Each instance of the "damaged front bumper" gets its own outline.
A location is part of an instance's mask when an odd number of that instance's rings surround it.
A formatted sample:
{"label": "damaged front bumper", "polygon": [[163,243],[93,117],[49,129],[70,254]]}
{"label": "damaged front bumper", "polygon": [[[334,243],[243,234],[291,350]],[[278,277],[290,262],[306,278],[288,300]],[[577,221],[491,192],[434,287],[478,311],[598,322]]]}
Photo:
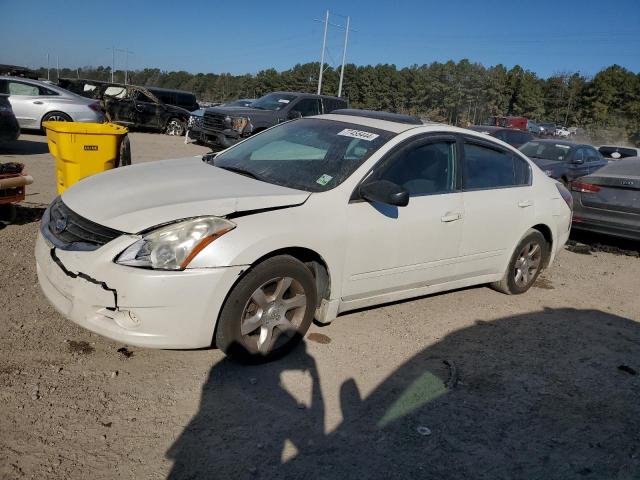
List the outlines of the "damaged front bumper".
{"label": "damaged front bumper", "polygon": [[94,251],[65,251],[52,246],[40,232],[36,244],[36,260],[39,283],[46,297],[61,314],[81,326],[106,337],[130,345],[159,348],[202,348],[211,345],[216,321],[227,294],[245,267],[198,268],[175,272],[135,268],[115,264],[112,259],[133,242],[133,237],[126,235],[114,240]]}

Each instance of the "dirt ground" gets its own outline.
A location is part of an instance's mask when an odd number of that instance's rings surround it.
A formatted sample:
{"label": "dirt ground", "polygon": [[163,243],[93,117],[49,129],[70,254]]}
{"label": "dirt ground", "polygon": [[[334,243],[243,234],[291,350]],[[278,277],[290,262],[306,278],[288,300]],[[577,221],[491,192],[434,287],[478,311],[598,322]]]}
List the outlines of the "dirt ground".
{"label": "dirt ground", "polygon": [[[566,250],[527,294],[511,298],[484,287],[471,288],[346,314],[324,328],[313,325],[305,342],[288,357],[264,366],[235,365],[216,350],[180,351],[145,350],[116,343],[85,331],[57,314],[38,289],[33,254],[39,216],[55,194],[53,161],[42,136],[24,134],[18,142],[0,152],[0,161],[22,161],[35,179],[14,223],[0,232],[0,478],[75,479],[155,478],[264,479],[330,478],[545,479],[640,479],[640,258],[604,252],[578,253]],[[131,136],[133,163],[203,153],[205,148],[183,144],[180,138],[134,132]]]}

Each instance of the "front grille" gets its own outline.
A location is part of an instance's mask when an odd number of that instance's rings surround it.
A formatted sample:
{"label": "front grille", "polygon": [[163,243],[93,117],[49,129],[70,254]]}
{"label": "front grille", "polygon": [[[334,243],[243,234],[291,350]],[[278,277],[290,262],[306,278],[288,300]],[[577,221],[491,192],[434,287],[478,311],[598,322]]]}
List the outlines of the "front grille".
{"label": "front grille", "polygon": [[44,236],[57,247],[64,250],[95,250],[123,234],[123,232],[100,225],[85,218],[74,212],[58,197],[49,207],[42,218],[41,230]]}
{"label": "front grille", "polygon": [[205,112],[203,120],[203,125],[205,129],[215,130],[219,131],[225,129],[225,116],[217,113]]}

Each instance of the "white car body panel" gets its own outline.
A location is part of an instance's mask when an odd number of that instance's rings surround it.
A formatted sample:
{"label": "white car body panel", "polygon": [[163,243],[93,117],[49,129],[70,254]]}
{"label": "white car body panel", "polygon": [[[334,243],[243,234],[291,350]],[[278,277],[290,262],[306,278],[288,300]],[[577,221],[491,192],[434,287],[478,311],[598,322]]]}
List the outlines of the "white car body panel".
{"label": "white car body panel", "polygon": [[[44,292],[57,309],[74,321],[94,331],[129,344],[167,348],[196,348],[209,346],[226,295],[245,270],[265,256],[286,248],[309,249],[327,263],[330,280],[330,295],[318,309],[319,321],[331,321],[339,312],[501,279],[516,245],[529,229],[540,224],[551,230],[552,242],[549,264],[568,239],[571,212],[557,190],[555,182],[518,151],[498,140],[490,140],[517,153],[531,165],[531,186],[411,197],[408,206],[395,208],[348,200],[356,187],[382,157],[400,143],[421,133],[460,133],[488,140],[485,135],[443,125],[405,125],[367,118],[327,115],[321,117],[398,132],[340,185],[323,193],[310,193],[265,183],[203,163],[200,159],[184,159],[123,168],[84,180],[64,193],[63,200],[73,211],[98,223],[123,231],[134,233],[165,222],[203,215],[231,215],[236,227],[204,248],[184,271],[169,272],[129,267],[114,263],[114,258],[140,236],[126,234],[92,252],[55,251],[59,260],[67,270],[85,275],[96,282],[79,277],[60,279],[60,268],[52,259],[52,249],[40,235],[36,252],[39,278]],[[117,292],[119,305],[107,304],[113,292],[104,290],[104,284]],[[137,318],[138,324],[132,325],[131,315]]]}
{"label": "white car body panel", "polygon": [[[301,204],[309,197],[311,193],[262,182],[205,164],[199,156],[181,159],[160,161],[152,164],[140,164],[112,170],[86,178],[64,193],[63,201],[75,212],[100,224],[124,232],[135,233],[161,224],[179,219],[208,215],[225,216],[230,213]],[[113,197],[117,191],[117,202]],[[112,189],[117,184],[117,190]]]}

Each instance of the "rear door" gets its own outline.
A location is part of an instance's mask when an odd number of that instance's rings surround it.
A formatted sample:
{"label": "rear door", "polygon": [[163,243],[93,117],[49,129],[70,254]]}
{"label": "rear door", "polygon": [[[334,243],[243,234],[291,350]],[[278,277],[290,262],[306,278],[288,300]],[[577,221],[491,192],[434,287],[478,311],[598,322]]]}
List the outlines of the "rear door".
{"label": "rear door", "polygon": [[510,256],[517,243],[533,223],[536,208],[534,192],[531,183],[531,172],[529,164],[517,154],[492,142],[485,141],[472,137],[463,137],[463,159],[462,164],[464,212],[463,231],[460,253],[461,259],[460,269],[463,276],[471,277],[497,273],[504,269],[504,258]]}
{"label": "rear door", "polygon": [[586,160],[588,171],[590,174],[595,172],[604,166],[608,164],[608,163],[595,148],[589,147],[584,147],[586,155]]}
{"label": "rear door", "polygon": [[321,114],[321,104],[319,98],[303,98],[294,103],[290,108],[290,112],[296,111],[300,113],[302,117],[317,115]]}

